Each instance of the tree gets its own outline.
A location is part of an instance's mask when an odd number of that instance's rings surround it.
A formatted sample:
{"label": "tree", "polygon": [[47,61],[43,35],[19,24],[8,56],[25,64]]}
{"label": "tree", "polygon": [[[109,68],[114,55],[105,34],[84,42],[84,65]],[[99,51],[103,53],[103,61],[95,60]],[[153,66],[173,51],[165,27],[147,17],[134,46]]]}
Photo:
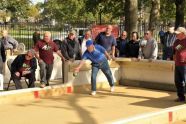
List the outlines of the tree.
{"label": "tree", "polygon": [[48,0],[44,5],[44,10],[43,15],[48,18],[53,19],[59,20],[57,21],[60,22],[71,22],[79,20],[81,20],[81,18],[83,14],[83,11],[81,14],[80,11],[84,6],[84,4],[83,0],[70,0],[66,1],[56,0]]}
{"label": "tree", "polygon": [[179,26],[184,26],[184,12],[185,4],[185,0],[175,0],[176,10],[176,15],[175,26],[176,30]]}
{"label": "tree", "polygon": [[117,23],[115,22],[120,19],[118,18],[124,15],[123,0],[105,0],[107,1],[101,0],[85,0],[85,6],[87,11],[92,13],[94,17],[98,20],[98,16],[100,12],[100,10],[99,6],[102,6],[101,13],[102,18],[103,22],[108,23],[115,23],[113,22]]}
{"label": "tree", "polygon": [[35,5],[31,5],[28,10],[26,14],[28,15],[25,15],[29,18],[33,18],[35,21],[39,16],[40,15],[39,11]]}
{"label": "tree", "polygon": [[159,21],[161,21],[163,25],[170,25],[171,23],[171,26],[174,21],[176,10],[176,6],[174,5],[172,0],[161,0],[160,3],[160,17]]}
{"label": "tree", "polygon": [[160,0],[152,0],[152,5],[150,15],[150,17],[149,21],[150,19],[149,24],[149,30],[153,32],[155,30],[154,27],[158,24],[160,13],[159,14],[160,10]]}
{"label": "tree", "polygon": [[10,17],[14,19],[17,18],[18,20],[19,16],[21,18],[26,18],[25,14],[26,15],[28,14],[26,14],[31,3],[31,1],[29,0],[0,0],[0,9],[5,12],[7,13],[11,13],[12,16]]}
{"label": "tree", "polygon": [[137,21],[138,17],[137,13],[138,9],[138,0],[125,0],[125,29],[128,33],[129,38],[131,33],[131,32],[138,31],[137,26]]}

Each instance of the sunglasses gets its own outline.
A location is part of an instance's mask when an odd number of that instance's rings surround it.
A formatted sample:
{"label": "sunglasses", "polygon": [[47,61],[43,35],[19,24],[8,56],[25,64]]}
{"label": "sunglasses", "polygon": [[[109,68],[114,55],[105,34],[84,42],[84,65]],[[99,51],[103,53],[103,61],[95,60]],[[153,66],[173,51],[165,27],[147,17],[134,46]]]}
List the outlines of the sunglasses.
{"label": "sunglasses", "polygon": [[27,57],[32,58],[32,56],[27,54],[26,55]]}

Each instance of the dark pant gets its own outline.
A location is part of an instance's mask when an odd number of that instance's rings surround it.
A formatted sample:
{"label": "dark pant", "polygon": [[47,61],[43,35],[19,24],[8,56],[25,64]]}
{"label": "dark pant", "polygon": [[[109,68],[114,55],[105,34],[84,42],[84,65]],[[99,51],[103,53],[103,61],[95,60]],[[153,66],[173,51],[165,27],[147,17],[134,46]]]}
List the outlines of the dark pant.
{"label": "dark pant", "polygon": [[2,61],[0,61],[0,74],[3,74],[3,65],[4,65]]}
{"label": "dark pant", "polygon": [[173,60],[173,51],[172,47],[165,47],[167,48],[163,48],[163,58],[161,59],[166,60],[168,59],[166,58],[170,58],[170,60]]}
{"label": "dark pant", "polygon": [[175,66],[175,83],[177,90],[177,96],[178,96],[180,100],[185,100],[185,96],[184,95],[185,91],[185,87],[186,75],[186,66]]}
{"label": "dark pant", "polygon": [[[25,78],[29,80],[28,88],[32,88],[35,87],[35,75],[33,74],[28,74],[24,76]],[[16,89],[22,89],[22,86],[20,80],[21,80],[21,76],[19,76],[19,77],[14,74],[12,74],[12,78],[15,84]]]}
{"label": "dark pant", "polygon": [[41,81],[39,82],[44,83],[48,85],[49,85],[49,81],[52,73],[53,67],[53,63],[51,64],[46,64],[45,62],[41,62],[40,64],[39,62],[40,70],[40,75]]}
{"label": "dark pant", "polygon": [[110,68],[108,64],[108,61],[105,61],[99,64],[92,64],[92,68],[91,83],[91,89],[92,91],[96,91],[96,80],[97,74],[100,68],[105,75],[108,81],[110,86],[113,86],[114,84],[113,78]]}

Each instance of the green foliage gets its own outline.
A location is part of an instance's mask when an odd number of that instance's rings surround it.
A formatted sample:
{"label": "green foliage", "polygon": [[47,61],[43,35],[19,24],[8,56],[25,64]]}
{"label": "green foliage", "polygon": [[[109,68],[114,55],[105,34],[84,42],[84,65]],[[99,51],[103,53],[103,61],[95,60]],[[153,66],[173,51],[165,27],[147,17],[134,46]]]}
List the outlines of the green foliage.
{"label": "green foliage", "polygon": [[0,10],[5,12],[6,13],[11,13],[12,17],[15,18],[21,17],[22,18],[26,18],[27,16],[27,12],[29,8],[31,2],[28,0],[0,0]]}
{"label": "green foliage", "polygon": [[164,22],[162,23],[167,23],[171,22],[172,19],[174,21],[176,11],[176,7],[173,1],[174,0],[161,0],[160,3],[161,1],[160,6],[160,20]]}
{"label": "green foliage", "polygon": [[[13,18],[19,18],[19,17],[27,19],[29,17],[39,18],[40,13],[42,12],[42,14],[43,18],[54,19],[61,23],[71,23],[79,21],[81,22],[85,21],[90,22],[99,20],[99,14],[101,13],[102,17],[102,21],[105,22],[113,23],[118,21],[119,17],[121,17],[125,15],[124,8],[124,1],[126,0],[48,0],[48,2],[44,3],[37,3],[36,5],[32,5],[30,0],[0,0],[0,19],[7,17],[5,16],[10,16]],[[160,17],[159,21],[165,22],[166,23],[171,21],[172,20],[174,21],[176,10],[175,4],[175,0],[160,0]],[[146,13],[150,12],[152,0],[138,0],[138,7],[139,11],[142,10]]]}
{"label": "green foliage", "polygon": [[28,0],[8,0],[8,5],[7,3],[6,9],[12,13],[14,13],[15,16],[23,16],[27,15],[25,14],[29,7],[30,1]]}
{"label": "green foliage", "polygon": [[108,1],[102,0],[85,0],[85,5],[87,6],[85,6],[87,11],[92,13],[94,15],[95,19],[101,11],[102,17],[103,15],[103,20],[106,22],[111,22],[111,23],[119,19],[119,17],[123,16],[124,14],[124,4],[122,0],[106,0]]}
{"label": "green foliage", "polygon": [[[47,0],[49,1],[44,4],[44,10],[43,15],[48,18],[52,18],[64,23],[69,22],[85,21],[85,20],[89,22],[98,20],[98,16],[100,12],[101,12],[103,20],[109,22],[113,21],[121,16],[123,16],[123,4],[121,0],[106,0],[108,1],[100,0],[70,0],[66,1],[58,0]],[[99,7],[102,6],[102,8]]]}
{"label": "green foliage", "polygon": [[83,16],[90,15],[86,13],[85,15],[84,11],[85,12],[83,8],[85,7],[85,5],[83,1],[84,0],[70,0],[66,1],[56,0],[49,0],[46,4],[45,2],[44,9],[44,13],[43,13],[45,16],[46,17],[55,19],[59,21],[65,22],[67,21],[72,22],[77,20],[81,20]]}
{"label": "green foliage", "polygon": [[36,18],[39,17],[39,12],[38,8],[34,5],[33,5],[29,6],[29,7],[25,14],[27,18],[28,17],[32,17]]}

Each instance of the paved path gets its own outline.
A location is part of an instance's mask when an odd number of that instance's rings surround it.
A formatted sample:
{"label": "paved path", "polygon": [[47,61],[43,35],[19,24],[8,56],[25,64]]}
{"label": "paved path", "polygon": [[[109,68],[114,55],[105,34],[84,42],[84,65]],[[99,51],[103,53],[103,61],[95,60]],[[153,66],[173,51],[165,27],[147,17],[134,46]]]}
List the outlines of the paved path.
{"label": "paved path", "polygon": [[117,86],[115,93],[110,93],[109,90],[99,91],[95,96],[91,96],[86,92],[82,92],[80,93],[63,95],[58,97],[52,97],[29,102],[25,101],[18,103],[12,104],[0,105],[1,124],[44,124],[100,124],[110,122],[114,122],[118,120],[150,112],[152,112],[166,108],[175,106],[181,104],[172,101],[176,98],[175,92],[158,91],[156,90],[138,88],[132,87],[127,87]]}

